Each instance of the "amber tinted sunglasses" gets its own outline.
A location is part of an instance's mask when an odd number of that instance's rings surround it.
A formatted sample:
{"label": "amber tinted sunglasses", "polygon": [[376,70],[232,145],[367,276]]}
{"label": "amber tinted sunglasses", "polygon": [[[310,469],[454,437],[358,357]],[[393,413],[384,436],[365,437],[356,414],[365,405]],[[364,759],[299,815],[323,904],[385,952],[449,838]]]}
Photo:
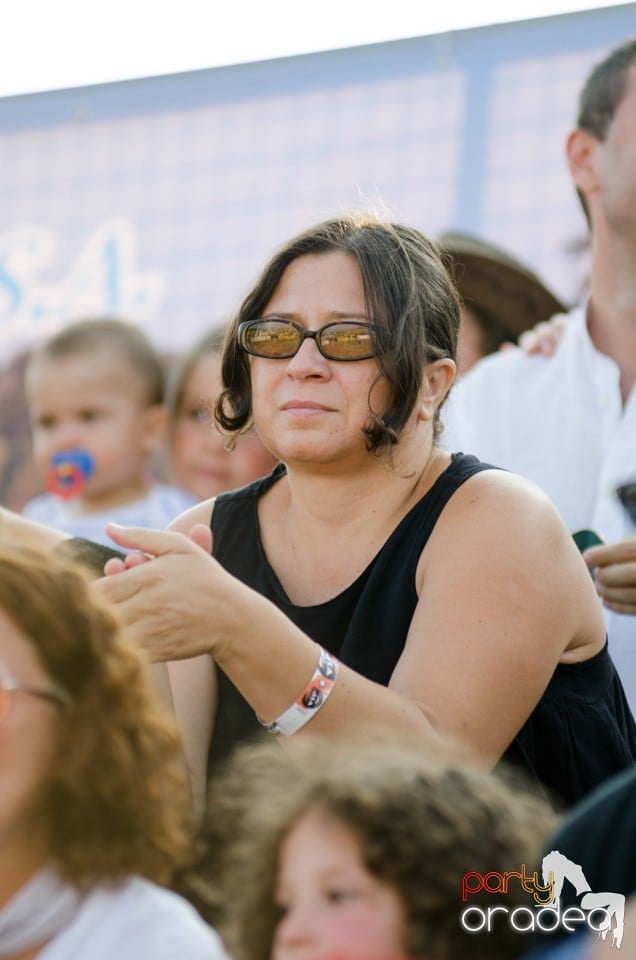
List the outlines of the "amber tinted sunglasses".
{"label": "amber tinted sunglasses", "polygon": [[316,330],[309,330],[292,321],[280,318],[270,318],[242,322],[238,328],[238,341],[243,350],[253,356],[274,359],[288,359],[296,355],[305,339],[313,338],[319,351],[326,359],[338,361],[355,361],[369,359],[377,355],[386,347],[388,333],[384,327],[366,321],[346,320],[331,322]]}

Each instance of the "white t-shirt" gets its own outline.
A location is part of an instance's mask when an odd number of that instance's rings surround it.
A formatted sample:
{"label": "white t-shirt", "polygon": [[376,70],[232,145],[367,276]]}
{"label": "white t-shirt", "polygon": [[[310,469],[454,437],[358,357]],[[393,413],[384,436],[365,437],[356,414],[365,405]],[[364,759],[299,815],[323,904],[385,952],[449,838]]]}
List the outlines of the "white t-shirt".
{"label": "white t-shirt", "polygon": [[[446,449],[474,454],[486,461],[528,477],[544,490],[556,506],[570,532],[592,528],[609,544],[636,535],[636,529],[615,495],[616,486],[636,478],[636,386],[623,406],[620,391],[620,373],[616,362],[596,350],[589,338],[583,308],[571,311],[561,340],[553,357],[531,356],[518,348],[491,355],[467,372],[455,385],[441,415],[445,425],[440,445]],[[636,713],[636,617],[604,610],[612,656],[622,680],[632,711]]]}
{"label": "white t-shirt", "polygon": [[133,877],[120,886],[113,888],[98,888],[86,896],[73,918],[44,948],[38,955],[38,960],[228,960],[220,938],[185,899],[146,880]]}
{"label": "white t-shirt", "polygon": [[30,519],[47,525],[75,537],[80,537],[112,547],[116,547],[105,531],[105,526],[109,521],[125,526],[136,526],[163,529],[179,514],[197,502],[194,496],[179,488],[159,483],[150,489],[144,498],[107,510],[90,514],[78,514],[74,509],[73,501],[59,498],[49,494],[44,494],[30,500],[23,509],[22,514]]}

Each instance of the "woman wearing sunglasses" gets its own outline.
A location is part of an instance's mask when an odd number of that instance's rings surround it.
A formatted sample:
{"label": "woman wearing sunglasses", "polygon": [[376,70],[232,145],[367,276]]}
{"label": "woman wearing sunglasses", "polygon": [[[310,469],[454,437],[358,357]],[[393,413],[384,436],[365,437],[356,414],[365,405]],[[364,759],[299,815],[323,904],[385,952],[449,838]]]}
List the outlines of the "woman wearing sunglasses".
{"label": "woman wearing sunglasses", "polygon": [[97,586],[115,605],[154,659],[168,661],[173,695],[197,803],[203,806],[208,765],[238,741],[266,729],[292,750],[308,738],[352,744],[367,739],[447,752],[449,738],[490,767],[503,758],[522,766],[561,803],[570,803],[636,757],[635,726],[607,651],[605,631],[591,579],[571,538],[545,496],[522,478],[437,447],[440,409],[453,381],[460,305],[434,245],[413,228],[362,215],[323,222],[290,242],[272,258],[236,316],[223,356],[224,390],[216,406],[217,420],[231,438],[252,426],[280,463],[267,478],[186,511],[167,532],[108,527],[118,544],[141,551],[126,560],[111,560]]}
{"label": "woman wearing sunglasses", "polygon": [[40,552],[1,550],[0,555],[0,956],[6,960],[134,960],[170,960],[176,956],[197,960],[222,960],[225,955],[219,939],[187,902],[164,887],[189,852],[189,804],[172,717],[161,707],[136,651],[126,643],[111,612],[91,594],[90,584],[76,570]]}

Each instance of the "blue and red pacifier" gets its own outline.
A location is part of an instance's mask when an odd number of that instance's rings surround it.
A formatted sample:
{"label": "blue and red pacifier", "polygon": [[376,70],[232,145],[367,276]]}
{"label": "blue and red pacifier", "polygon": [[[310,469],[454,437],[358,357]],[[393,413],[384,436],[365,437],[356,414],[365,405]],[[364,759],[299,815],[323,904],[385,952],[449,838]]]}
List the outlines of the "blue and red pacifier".
{"label": "blue and red pacifier", "polygon": [[63,499],[70,499],[79,495],[94,472],[94,465],[92,457],[87,451],[79,449],[55,454],[52,458],[46,481],[46,489],[48,493]]}

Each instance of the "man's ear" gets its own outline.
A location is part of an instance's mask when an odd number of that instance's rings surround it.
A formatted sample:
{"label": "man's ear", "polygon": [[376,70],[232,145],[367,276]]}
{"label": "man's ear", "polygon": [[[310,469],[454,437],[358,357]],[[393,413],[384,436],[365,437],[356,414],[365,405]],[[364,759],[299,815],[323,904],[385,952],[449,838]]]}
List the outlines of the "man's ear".
{"label": "man's ear", "polygon": [[441,405],[451,387],[456,375],[456,364],[451,358],[442,358],[428,364],[425,369],[418,407],[418,418],[424,420],[433,420],[436,412]]}
{"label": "man's ear", "polygon": [[596,158],[600,141],[589,131],[577,128],[570,133],[566,142],[566,154],[571,176],[576,186],[586,197],[597,189],[598,181]]}

